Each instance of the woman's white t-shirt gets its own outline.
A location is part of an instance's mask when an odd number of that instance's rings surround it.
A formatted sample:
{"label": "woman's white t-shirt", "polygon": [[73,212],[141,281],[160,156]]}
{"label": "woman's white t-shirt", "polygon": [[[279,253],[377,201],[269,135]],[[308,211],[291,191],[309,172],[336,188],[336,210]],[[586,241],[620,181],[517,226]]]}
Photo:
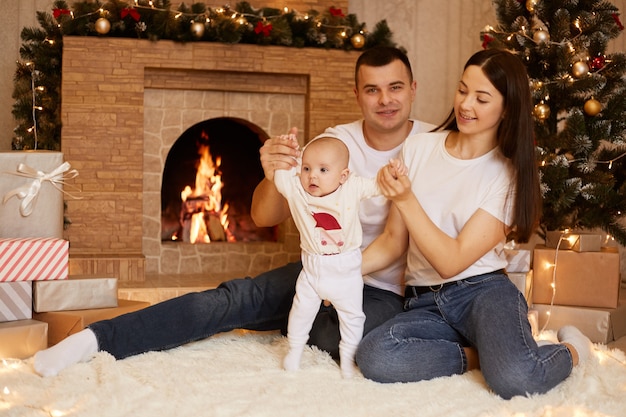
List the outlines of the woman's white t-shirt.
{"label": "woman's white t-shirt", "polygon": [[[482,209],[508,225],[512,222],[512,191],[514,187],[510,161],[502,155],[497,148],[477,158],[466,160],[452,157],[445,148],[445,141],[449,131],[411,135],[405,142],[402,152],[402,157],[409,170],[408,176],[411,180],[413,192],[428,216],[437,227],[453,238],[457,237],[466,223],[477,210]],[[441,278],[410,239],[407,258],[406,285],[423,286],[437,285],[443,282]],[[446,281],[452,281],[490,272],[507,266],[503,248],[505,239],[467,269]]]}

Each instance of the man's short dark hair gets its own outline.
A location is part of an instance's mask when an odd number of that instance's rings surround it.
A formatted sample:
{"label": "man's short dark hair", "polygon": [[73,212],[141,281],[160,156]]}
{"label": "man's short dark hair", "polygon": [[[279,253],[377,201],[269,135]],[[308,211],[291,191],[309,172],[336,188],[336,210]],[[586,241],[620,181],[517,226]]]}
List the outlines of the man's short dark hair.
{"label": "man's short dark hair", "polygon": [[361,66],[363,65],[375,67],[385,66],[396,60],[400,60],[404,64],[408,71],[411,83],[413,80],[413,76],[410,62],[406,54],[401,50],[395,47],[385,46],[377,46],[364,51],[357,60],[355,68],[355,85],[358,85],[358,72]]}

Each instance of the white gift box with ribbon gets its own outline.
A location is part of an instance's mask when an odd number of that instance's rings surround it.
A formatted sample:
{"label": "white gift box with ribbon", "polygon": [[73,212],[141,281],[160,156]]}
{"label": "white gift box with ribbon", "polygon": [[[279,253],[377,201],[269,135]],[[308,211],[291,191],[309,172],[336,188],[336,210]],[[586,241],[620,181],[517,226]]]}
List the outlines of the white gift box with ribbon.
{"label": "white gift box with ribbon", "polygon": [[528,245],[519,245],[511,241],[505,244],[504,249],[504,253],[508,262],[506,269],[507,272],[527,272],[531,270],[532,266],[532,258],[533,250],[528,249]]}
{"label": "white gift box with ribbon", "polygon": [[64,206],[63,201],[65,193],[63,189],[64,181],[77,175],[76,170],[70,170],[70,164],[63,161],[63,152],[43,151],[18,151],[0,152],[0,196],[1,200],[0,209],[0,238],[34,238],[38,237],[59,239],[63,238]]}

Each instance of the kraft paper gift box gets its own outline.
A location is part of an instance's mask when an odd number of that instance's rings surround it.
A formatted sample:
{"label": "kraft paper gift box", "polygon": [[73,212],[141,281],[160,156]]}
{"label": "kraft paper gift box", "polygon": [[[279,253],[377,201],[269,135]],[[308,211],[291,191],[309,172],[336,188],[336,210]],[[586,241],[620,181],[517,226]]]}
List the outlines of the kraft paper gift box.
{"label": "kraft paper gift box", "polygon": [[[577,252],[570,250],[559,250],[556,258],[555,291],[553,304],[570,306],[602,308],[617,308],[620,288],[620,260],[617,248],[602,248],[601,252]],[[533,302],[540,304],[551,304],[553,292],[552,284],[556,250],[542,246],[537,246],[534,251],[533,270]]]}
{"label": "kraft paper gift box", "polygon": [[69,266],[69,241],[53,238],[22,238],[10,239],[0,238],[0,281],[9,281],[7,282],[61,279],[67,279]]}
{"label": "kraft paper gift box", "polygon": [[121,300],[121,298],[118,302],[118,307],[111,308],[80,310],[34,313],[33,316],[34,319],[48,323],[48,345],[52,346],[69,336],[82,330],[88,325],[97,321],[114,318],[121,315],[148,307],[150,303],[142,301]]}
{"label": "kraft paper gift box", "polygon": [[47,341],[48,339],[48,323],[30,319],[32,320],[22,320],[0,323],[0,358],[5,358],[26,359],[32,356],[37,352],[48,347]]}
{"label": "kraft paper gift box", "polygon": [[77,175],[76,170],[69,170],[69,163],[63,161],[63,153],[54,151],[16,151],[0,152],[0,219],[0,237],[16,238],[43,237],[62,238],[63,234],[64,212],[64,204],[63,181],[67,178],[71,178]]}
{"label": "kraft paper gift box", "polygon": [[73,310],[91,309],[117,307],[118,303],[117,282],[117,278],[106,278],[75,276],[70,276],[65,280],[41,281],[33,281],[33,308],[35,312],[43,312]]}
{"label": "kraft paper gift box", "polygon": [[556,331],[560,328],[566,325],[574,325],[594,343],[600,343],[605,344],[618,339],[626,335],[626,293],[624,290],[618,307],[614,309],[607,309],[583,307],[578,307],[542,304],[534,304],[533,309],[539,312],[538,323],[540,330],[547,323],[546,330],[552,330]]}
{"label": "kraft paper gift box", "polygon": [[32,283],[28,281],[20,281],[18,282],[0,282],[0,322],[30,319],[32,318]]}
{"label": "kraft paper gift box", "polygon": [[549,248],[557,248],[567,250],[573,250],[579,252],[587,252],[592,251],[596,252],[601,251],[602,242],[603,238],[601,234],[591,233],[573,232],[547,231],[545,241],[545,246]]}
{"label": "kraft paper gift box", "polygon": [[525,272],[506,272],[509,278],[516,286],[519,290],[524,296],[529,306],[533,305],[532,290],[533,270]]}

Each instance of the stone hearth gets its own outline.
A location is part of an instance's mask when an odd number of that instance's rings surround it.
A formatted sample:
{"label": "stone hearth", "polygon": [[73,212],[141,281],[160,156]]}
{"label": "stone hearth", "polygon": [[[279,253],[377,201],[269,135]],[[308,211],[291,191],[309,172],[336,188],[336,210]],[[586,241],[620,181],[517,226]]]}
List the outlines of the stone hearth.
{"label": "stone hearth", "polygon": [[[284,133],[294,125],[304,132],[299,136],[303,142],[329,126],[353,120],[360,116],[352,92],[354,63],[359,53],[334,50],[196,42],[187,44],[116,38],[66,37],[64,42],[62,94],[62,150],[66,159],[80,174],[71,184],[81,190],[80,199],[67,199],[67,215],[72,223],[64,235],[70,242],[70,274],[105,274],[118,277],[120,281],[143,281],[146,274],[218,274],[222,276],[252,275],[299,258],[298,235],[290,221],[280,226],[278,242],[216,243],[196,245],[160,241],[160,189],[164,162],[171,145],[182,131],[198,121],[220,116],[239,117],[255,123],[270,136]],[[169,110],[155,107],[156,102],[167,103]]]}

